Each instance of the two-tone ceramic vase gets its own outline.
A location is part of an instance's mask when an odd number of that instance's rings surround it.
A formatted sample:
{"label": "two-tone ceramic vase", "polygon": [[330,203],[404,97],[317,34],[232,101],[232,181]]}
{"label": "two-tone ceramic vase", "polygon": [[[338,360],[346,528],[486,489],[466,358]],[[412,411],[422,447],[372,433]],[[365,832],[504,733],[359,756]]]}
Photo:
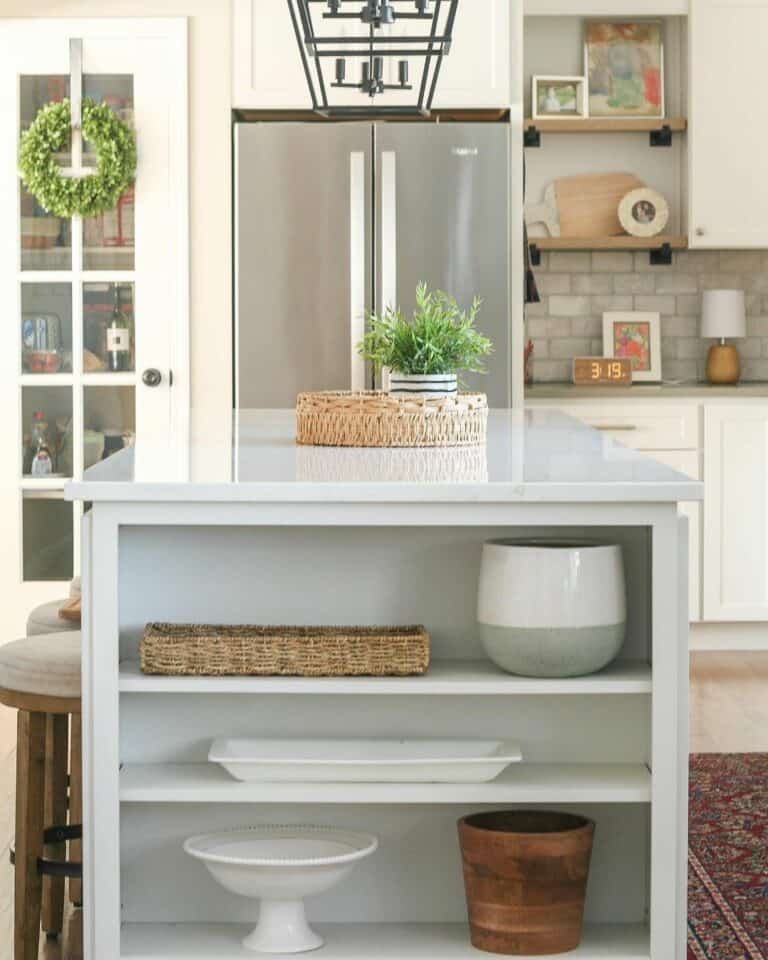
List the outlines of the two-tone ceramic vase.
{"label": "two-tone ceramic vase", "polygon": [[586,675],[600,670],[617,657],[624,641],[626,629],[626,591],[621,546],[542,538],[497,540],[484,543],[479,584],[477,617],[482,640],[489,658],[505,671],[523,676],[556,678]]}

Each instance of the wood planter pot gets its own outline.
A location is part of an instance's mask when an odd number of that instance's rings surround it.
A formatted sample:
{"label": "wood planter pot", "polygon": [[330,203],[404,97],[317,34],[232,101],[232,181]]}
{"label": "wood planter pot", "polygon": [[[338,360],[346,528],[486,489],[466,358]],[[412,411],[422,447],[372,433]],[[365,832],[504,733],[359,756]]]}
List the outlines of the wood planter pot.
{"label": "wood planter pot", "polygon": [[476,948],[498,954],[535,956],[561,953],[575,949],[580,942],[587,882],[595,826],[593,821],[577,815],[540,811],[517,810],[482,813],[462,818],[458,824],[472,943]]}

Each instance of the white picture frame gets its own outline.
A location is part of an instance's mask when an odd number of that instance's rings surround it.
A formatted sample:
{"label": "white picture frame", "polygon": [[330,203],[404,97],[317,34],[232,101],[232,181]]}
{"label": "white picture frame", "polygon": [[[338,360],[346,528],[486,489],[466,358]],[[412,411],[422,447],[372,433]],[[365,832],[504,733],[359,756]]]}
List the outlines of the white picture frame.
{"label": "white picture frame", "polygon": [[[633,360],[632,382],[661,382],[662,376],[660,314],[655,312],[623,311],[611,311],[603,314],[603,356],[609,358],[628,357]],[[624,331],[616,330],[622,326],[629,329]],[[619,336],[626,342],[620,345]]]}
{"label": "white picture frame", "polygon": [[[584,76],[544,75],[537,75],[532,77],[531,86],[531,106],[533,119],[586,119],[587,113],[586,81]],[[562,98],[557,95],[559,90],[563,90],[569,87],[574,87],[573,108],[563,109]],[[544,109],[540,106],[540,91],[545,91],[550,88],[545,95],[545,101],[548,94],[553,98],[551,111]],[[555,102],[558,106],[555,110]]]}
{"label": "white picture frame", "polygon": [[[665,34],[663,21],[654,18],[630,17],[625,18],[607,17],[586,19],[584,25],[584,49],[585,107],[588,116],[604,119],[638,119],[663,120],[666,116],[665,71]],[[595,86],[589,82],[593,68],[589,51],[593,45],[590,39],[590,28],[623,26],[636,28],[651,27],[659,29],[659,43],[658,47],[659,59],[658,93],[659,105],[658,111],[643,112],[621,107],[605,111],[594,108],[592,101]]]}

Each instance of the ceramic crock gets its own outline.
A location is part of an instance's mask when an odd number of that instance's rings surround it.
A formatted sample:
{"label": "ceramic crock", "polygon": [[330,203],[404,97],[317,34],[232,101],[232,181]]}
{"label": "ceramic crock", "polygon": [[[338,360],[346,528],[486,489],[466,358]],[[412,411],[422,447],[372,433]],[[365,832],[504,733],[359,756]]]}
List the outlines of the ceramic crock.
{"label": "ceramic crock", "polygon": [[393,395],[405,397],[412,396],[420,396],[436,398],[443,397],[456,397],[458,389],[456,374],[437,374],[433,375],[403,374],[393,370],[390,374],[389,391]]}
{"label": "ceramic crock", "polygon": [[555,678],[586,675],[602,669],[618,655],[624,641],[626,628],[626,593],[622,551],[620,546],[558,539],[492,540],[484,544],[479,584],[477,616],[481,638],[489,658],[507,672],[526,676]]}

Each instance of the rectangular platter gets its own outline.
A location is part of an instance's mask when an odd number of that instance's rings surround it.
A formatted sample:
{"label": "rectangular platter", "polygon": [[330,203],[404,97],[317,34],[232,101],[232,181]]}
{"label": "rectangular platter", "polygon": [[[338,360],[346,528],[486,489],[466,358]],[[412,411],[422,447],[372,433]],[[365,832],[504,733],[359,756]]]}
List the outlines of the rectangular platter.
{"label": "rectangular platter", "polygon": [[523,760],[518,743],[504,740],[461,740],[439,739],[430,740],[344,739],[269,739],[219,739],[212,744],[208,761],[220,764],[236,779],[246,781],[279,782],[446,782],[450,783],[487,782],[499,775],[508,765]]}

